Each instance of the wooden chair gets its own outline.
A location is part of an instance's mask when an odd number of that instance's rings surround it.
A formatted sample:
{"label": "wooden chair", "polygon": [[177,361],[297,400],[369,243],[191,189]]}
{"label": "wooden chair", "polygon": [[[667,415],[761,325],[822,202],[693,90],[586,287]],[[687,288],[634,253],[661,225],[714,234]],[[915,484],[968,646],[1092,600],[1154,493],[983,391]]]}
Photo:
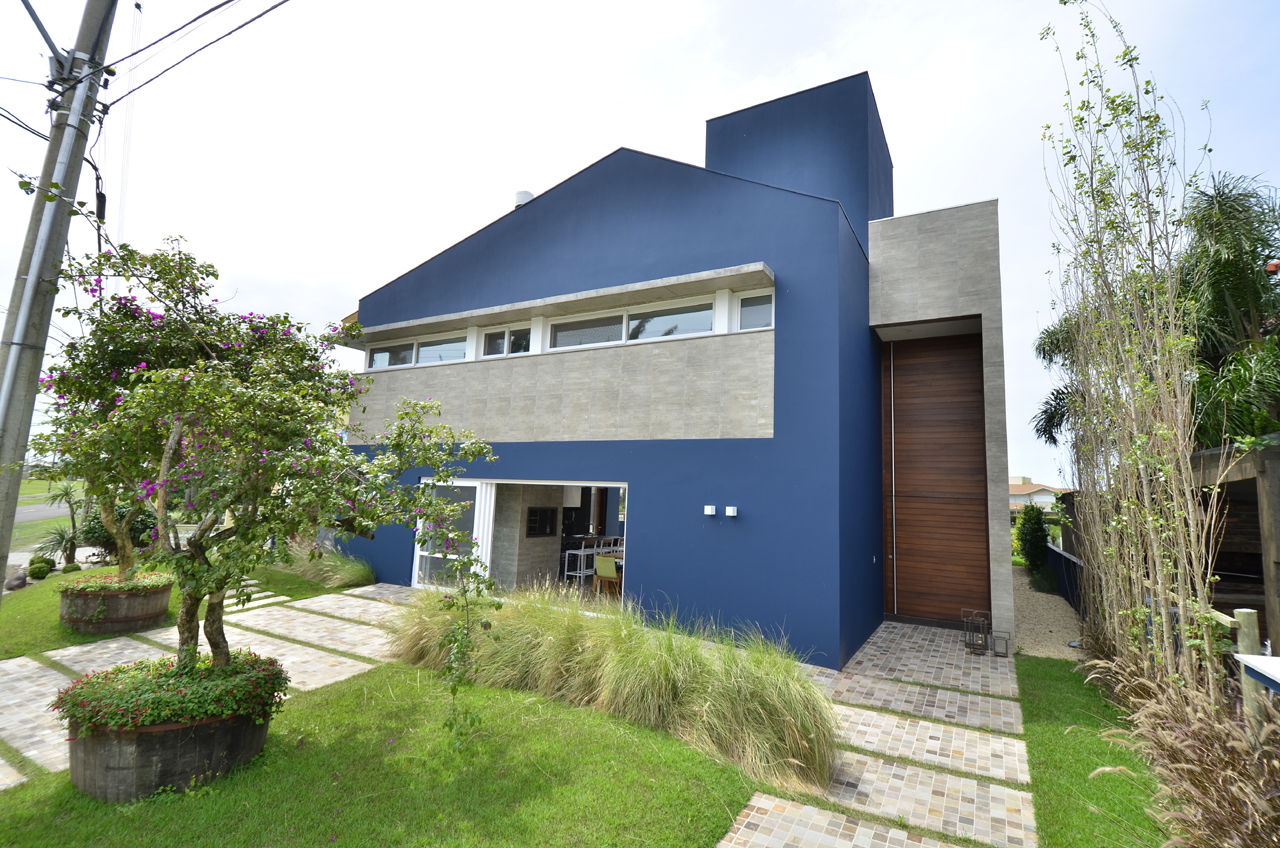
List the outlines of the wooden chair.
{"label": "wooden chair", "polygon": [[607,593],[616,595],[620,598],[620,587],[621,581],[617,568],[617,558],[610,556],[599,554],[595,556],[595,568],[593,580],[593,589],[598,595],[603,585]]}

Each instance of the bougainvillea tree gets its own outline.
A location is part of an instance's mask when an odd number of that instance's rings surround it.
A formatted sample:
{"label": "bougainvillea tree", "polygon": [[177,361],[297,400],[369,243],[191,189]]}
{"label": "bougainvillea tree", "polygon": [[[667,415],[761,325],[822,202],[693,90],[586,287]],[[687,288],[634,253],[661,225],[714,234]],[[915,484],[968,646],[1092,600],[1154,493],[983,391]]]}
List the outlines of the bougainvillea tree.
{"label": "bougainvillea tree", "polygon": [[[169,242],[164,250],[146,254],[126,246],[70,265],[65,273],[89,301],[63,310],[64,317],[79,320],[86,334],[66,345],[62,357],[43,382],[53,401],[50,432],[39,438],[38,449],[54,456],[63,475],[80,477],[100,505],[103,522],[118,542],[122,572],[134,567],[135,555],[173,568],[181,591],[179,667],[196,663],[200,602],[207,600],[204,629],[215,665],[226,665],[230,650],[221,624],[225,601],[249,571],[289,556],[287,540],[318,527],[368,534],[386,522],[447,528],[449,504],[426,487],[402,487],[396,481],[405,469],[427,465],[447,479],[469,461],[491,455],[486,444],[431,420],[438,409],[408,403],[392,432],[378,438],[386,447],[371,453],[355,453],[345,441],[346,416],[365,388],[357,377],[335,366],[329,354],[344,328],[316,337],[285,315],[238,313],[221,308],[209,291],[216,272]],[[157,515],[152,543],[136,552],[128,536],[129,524],[148,507]],[[121,293],[107,294],[107,281],[120,280]],[[117,505],[129,507],[118,520]]]}

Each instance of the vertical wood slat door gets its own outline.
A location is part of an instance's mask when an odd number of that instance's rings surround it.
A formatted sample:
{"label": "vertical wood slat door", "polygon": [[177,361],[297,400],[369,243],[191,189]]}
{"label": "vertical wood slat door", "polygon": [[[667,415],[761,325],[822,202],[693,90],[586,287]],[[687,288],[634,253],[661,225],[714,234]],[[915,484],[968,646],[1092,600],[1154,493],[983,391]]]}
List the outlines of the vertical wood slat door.
{"label": "vertical wood slat door", "polygon": [[959,621],[961,608],[990,609],[985,433],[981,339],[979,334],[883,343],[882,357],[885,533],[885,611],[890,614],[943,621]]}

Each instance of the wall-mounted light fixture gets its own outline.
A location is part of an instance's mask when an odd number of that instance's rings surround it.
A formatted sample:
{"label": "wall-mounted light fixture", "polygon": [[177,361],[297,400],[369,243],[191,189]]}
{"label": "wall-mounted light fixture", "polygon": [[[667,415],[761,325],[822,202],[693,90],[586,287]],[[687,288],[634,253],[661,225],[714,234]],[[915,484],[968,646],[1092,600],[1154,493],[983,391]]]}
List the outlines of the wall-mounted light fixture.
{"label": "wall-mounted light fixture", "polygon": [[708,504],[703,506],[703,514],[707,516],[716,516],[716,509],[715,505]]}
{"label": "wall-mounted light fixture", "polygon": [[735,506],[725,506],[725,515],[728,517],[737,517],[738,513],[738,508]]}

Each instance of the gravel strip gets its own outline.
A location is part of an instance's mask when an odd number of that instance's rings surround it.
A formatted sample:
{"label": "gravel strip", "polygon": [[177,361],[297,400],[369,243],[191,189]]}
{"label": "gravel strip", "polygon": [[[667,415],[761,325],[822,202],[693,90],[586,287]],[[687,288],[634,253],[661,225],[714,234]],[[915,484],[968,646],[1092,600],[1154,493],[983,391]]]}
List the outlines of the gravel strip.
{"label": "gravel strip", "polygon": [[1037,592],[1030,586],[1030,579],[1026,568],[1014,566],[1012,570],[1017,633],[1016,637],[1017,649],[1027,655],[1082,661],[1085,657],[1084,650],[1069,647],[1068,642],[1081,639],[1080,620],[1068,602],[1059,595]]}

